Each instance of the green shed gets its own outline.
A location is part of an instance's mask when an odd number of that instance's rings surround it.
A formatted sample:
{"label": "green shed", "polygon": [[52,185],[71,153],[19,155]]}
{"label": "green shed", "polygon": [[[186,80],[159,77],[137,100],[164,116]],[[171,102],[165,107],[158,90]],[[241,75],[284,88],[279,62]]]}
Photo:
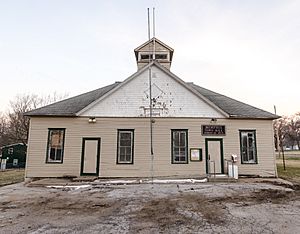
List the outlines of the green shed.
{"label": "green shed", "polygon": [[[14,143],[16,144],[12,144],[1,147],[2,160],[3,159],[7,159],[6,164],[6,168],[25,168],[26,160],[27,145],[22,143]],[[1,163],[1,159],[0,161]]]}

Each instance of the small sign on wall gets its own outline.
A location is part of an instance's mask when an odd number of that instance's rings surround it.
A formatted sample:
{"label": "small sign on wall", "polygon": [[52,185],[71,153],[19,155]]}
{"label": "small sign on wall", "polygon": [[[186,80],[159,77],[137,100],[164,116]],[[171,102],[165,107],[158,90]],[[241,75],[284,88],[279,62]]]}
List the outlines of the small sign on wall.
{"label": "small sign on wall", "polygon": [[224,135],[226,134],[225,129],[225,125],[202,125],[202,135]]}
{"label": "small sign on wall", "polygon": [[191,148],[190,151],[190,161],[202,161],[202,149],[200,148]]}
{"label": "small sign on wall", "polygon": [[13,159],[13,166],[17,166],[18,164],[18,159]]}

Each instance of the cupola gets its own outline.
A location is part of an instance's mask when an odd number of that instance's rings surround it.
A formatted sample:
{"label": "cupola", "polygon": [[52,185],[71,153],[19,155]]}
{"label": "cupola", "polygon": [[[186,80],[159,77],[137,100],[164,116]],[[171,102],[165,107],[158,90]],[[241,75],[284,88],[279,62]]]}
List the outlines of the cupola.
{"label": "cupola", "polygon": [[161,65],[170,70],[174,50],[170,47],[159,40],[157,38],[153,37],[152,39],[146,42],[138,47],[134,50],[137,64],[138,70],[145,66],[150,62],[154,60],[160,63]]}

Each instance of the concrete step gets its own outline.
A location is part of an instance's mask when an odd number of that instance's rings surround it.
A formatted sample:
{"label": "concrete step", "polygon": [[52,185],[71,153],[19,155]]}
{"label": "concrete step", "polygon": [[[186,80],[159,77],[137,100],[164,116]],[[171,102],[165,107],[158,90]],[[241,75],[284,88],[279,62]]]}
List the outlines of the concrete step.
{"label": "concrete step", "polygon": [[97,178],[98,180],[98,177],[92,176],[82,176],[78,177],[72,178],[72,181],[75,182],[92,182],[96,180]]}

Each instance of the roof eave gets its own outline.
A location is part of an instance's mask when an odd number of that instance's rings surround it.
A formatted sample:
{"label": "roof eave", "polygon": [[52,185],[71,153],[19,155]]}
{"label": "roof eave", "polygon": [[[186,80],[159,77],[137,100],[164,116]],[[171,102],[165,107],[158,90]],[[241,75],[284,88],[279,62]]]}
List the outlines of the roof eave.
{"label": "roof eave", "polygon": [[155,41],[165,47],[172,52],[174,52],[174,49],[164,43],[155,37],[151,38],[151,39],[146,41],[146,42],[134,49],[135,52],[139,50],[155,39]]}
{"label": "roof eave", "polygon": [[27,114],[24,116],[31,117],[78,117],[74,114]]}
{"label": "roof eave", "polygon": [[268,117],[259,117],[243,116],[229,116],[230,119],[237,119],[248,120],[246,119],[251,120],[249,119],[254,120],[274,120],[280,118],[280,116]]}

